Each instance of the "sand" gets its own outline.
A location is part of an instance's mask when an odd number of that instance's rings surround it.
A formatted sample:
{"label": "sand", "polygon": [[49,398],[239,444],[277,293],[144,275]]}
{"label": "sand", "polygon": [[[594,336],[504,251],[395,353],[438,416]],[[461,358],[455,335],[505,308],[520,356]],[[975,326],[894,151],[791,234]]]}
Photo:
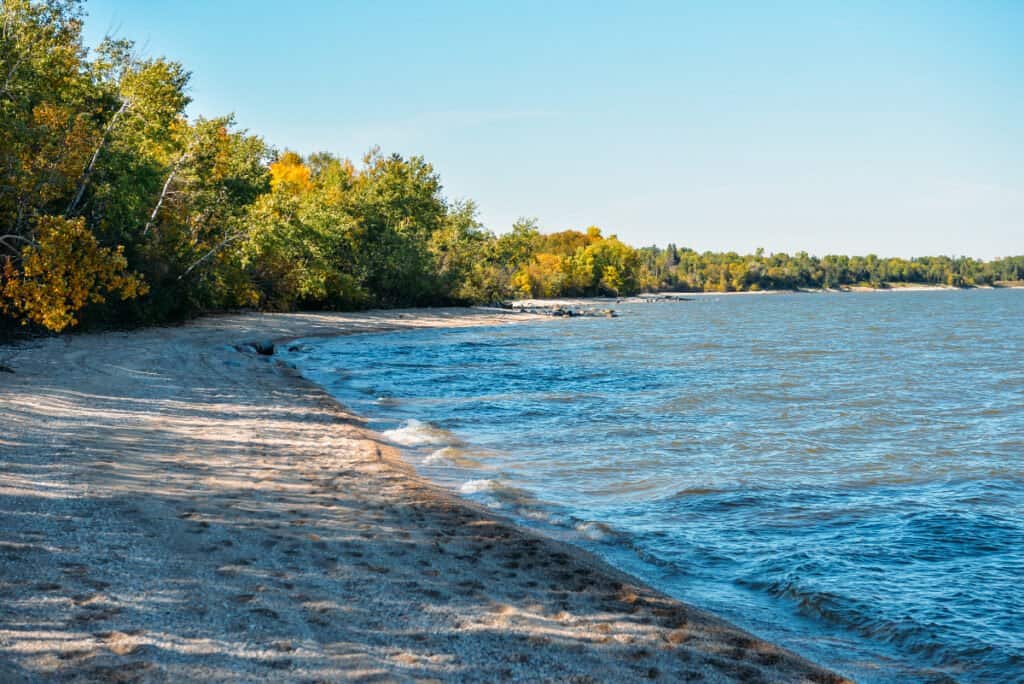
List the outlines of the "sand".
{"label": "sand", "polygon": [[231,315],[204,318],[185,326],[47,339],[0,351],[0,360],[15,370],[0,376],[0,681],[502,681],[660,681],[843,682],[836,676],[705,613],[666,597],[581,551],[522,529],[418,477],[389,445],[319,389],[271,357],[235,351],[233,343],[413,327],[505,324],[527,319],[526,315],[456,309],[358,314]]}
{"label": "sand", "polygon": [[723,292],[663,292],[633,296],[580,298],[564,297],[544,299],[532,298],[513,300],[510,304],[513,308],[522,309],[541,310],[547,308],[572,307],[593,307],[624,303],[631,304],[654,302],[664,303],[674,300],[684,301],[696,298],[732,296],[755,296],[782,295],[798,293],[812,294],[865,293],[894,293],[963,291],[976,289],[1022,289],[1013,285],[1001,285],[997,288],[990,286],[975,286],[968,288],[960,288],[952,286],[911,283],[888,283],[887,287],[881,288],[866,286],[844,286],[840,288],[825,289],[819,288],[799,288],[795,290],[754,290]]}

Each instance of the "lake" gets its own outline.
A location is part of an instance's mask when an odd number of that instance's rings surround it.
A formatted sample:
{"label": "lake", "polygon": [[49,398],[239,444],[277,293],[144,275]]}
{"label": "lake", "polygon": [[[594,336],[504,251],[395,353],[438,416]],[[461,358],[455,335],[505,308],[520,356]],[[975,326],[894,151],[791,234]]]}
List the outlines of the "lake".
{"label": "lake", "polygon": [[619,305],[616,319],[555,319],[498,328],[427,330],[307,341],[285,357],[387,436],[424,475],[550,535],[579,544],[677,598],[695,604],[860,681],[1011,681],[1024,676],[1024,290],[977,290],[945,292],[707,296],[689,302]]}

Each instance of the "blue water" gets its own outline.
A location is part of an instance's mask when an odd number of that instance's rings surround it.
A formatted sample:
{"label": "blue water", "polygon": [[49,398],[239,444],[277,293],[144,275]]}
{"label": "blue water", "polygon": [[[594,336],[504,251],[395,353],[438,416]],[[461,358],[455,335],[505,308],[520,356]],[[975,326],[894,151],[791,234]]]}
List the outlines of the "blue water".
{"label": "blue water", "polygon": [[619,305],[620,318],[553,320],[489,329],[432,330],[308,341],[289,356],[304,372],[381,429],[422,473],[527,524],[586,547],[674,596],[705,608],[860,681],[1024,682],[1024,291],[991,291],[702,297],[692,302]]}

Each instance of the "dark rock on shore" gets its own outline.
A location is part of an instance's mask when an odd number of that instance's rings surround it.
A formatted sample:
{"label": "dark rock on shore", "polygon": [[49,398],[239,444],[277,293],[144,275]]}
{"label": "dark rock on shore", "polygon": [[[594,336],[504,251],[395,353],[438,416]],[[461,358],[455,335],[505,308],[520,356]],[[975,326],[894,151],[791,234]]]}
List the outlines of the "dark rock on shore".
{"label": "dark rock on shore", "polygon": [[603,309],[571,308],[559,306],[557,307],[517,307],[516,310],[522,312],[537,315],[543,315],[555,317],[602,317],[613,318],[619,315],[612,309]]}
{"label": "dark rock on shore", "polygon": [[674,294],[652,293],[648,294],[640,294],[630,300],[643,303],[666,302],[686,302],[693,301],[693,297],[687,297]]}
{"label": "dark rock on shore", "polygon": [[235,350],[246,353],[255,353],[260,355],[269,356],[273,355],[275,351],[275,346],[273,342],[268,340],[256,341],[243,343],[235,346]]}

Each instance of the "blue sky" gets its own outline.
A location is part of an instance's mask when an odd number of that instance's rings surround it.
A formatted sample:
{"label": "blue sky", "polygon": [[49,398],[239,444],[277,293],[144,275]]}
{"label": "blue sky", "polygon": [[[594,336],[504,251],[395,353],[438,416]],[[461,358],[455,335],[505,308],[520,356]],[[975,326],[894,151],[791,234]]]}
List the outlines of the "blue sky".
{"label": "blue sky", "polygon": [[635,244],[674,242],[700,249],[875,253],[888,255],[961,254],[987,258],[1024,250],[1024,2],[705,2],[371,2],[227,0],[89,0],[85,36],[92,45],[106,33],[135,39],[144,54],[176,58],[193,72],[191,115],[235,113],[239,124],[281,148],[330,151],[357,159],[373,145],[406,155],[423,154],[440,171],[449,197],[476,199],[486,226],[502,232],[519,216],[536,216],[546,230],[596,225]]}

